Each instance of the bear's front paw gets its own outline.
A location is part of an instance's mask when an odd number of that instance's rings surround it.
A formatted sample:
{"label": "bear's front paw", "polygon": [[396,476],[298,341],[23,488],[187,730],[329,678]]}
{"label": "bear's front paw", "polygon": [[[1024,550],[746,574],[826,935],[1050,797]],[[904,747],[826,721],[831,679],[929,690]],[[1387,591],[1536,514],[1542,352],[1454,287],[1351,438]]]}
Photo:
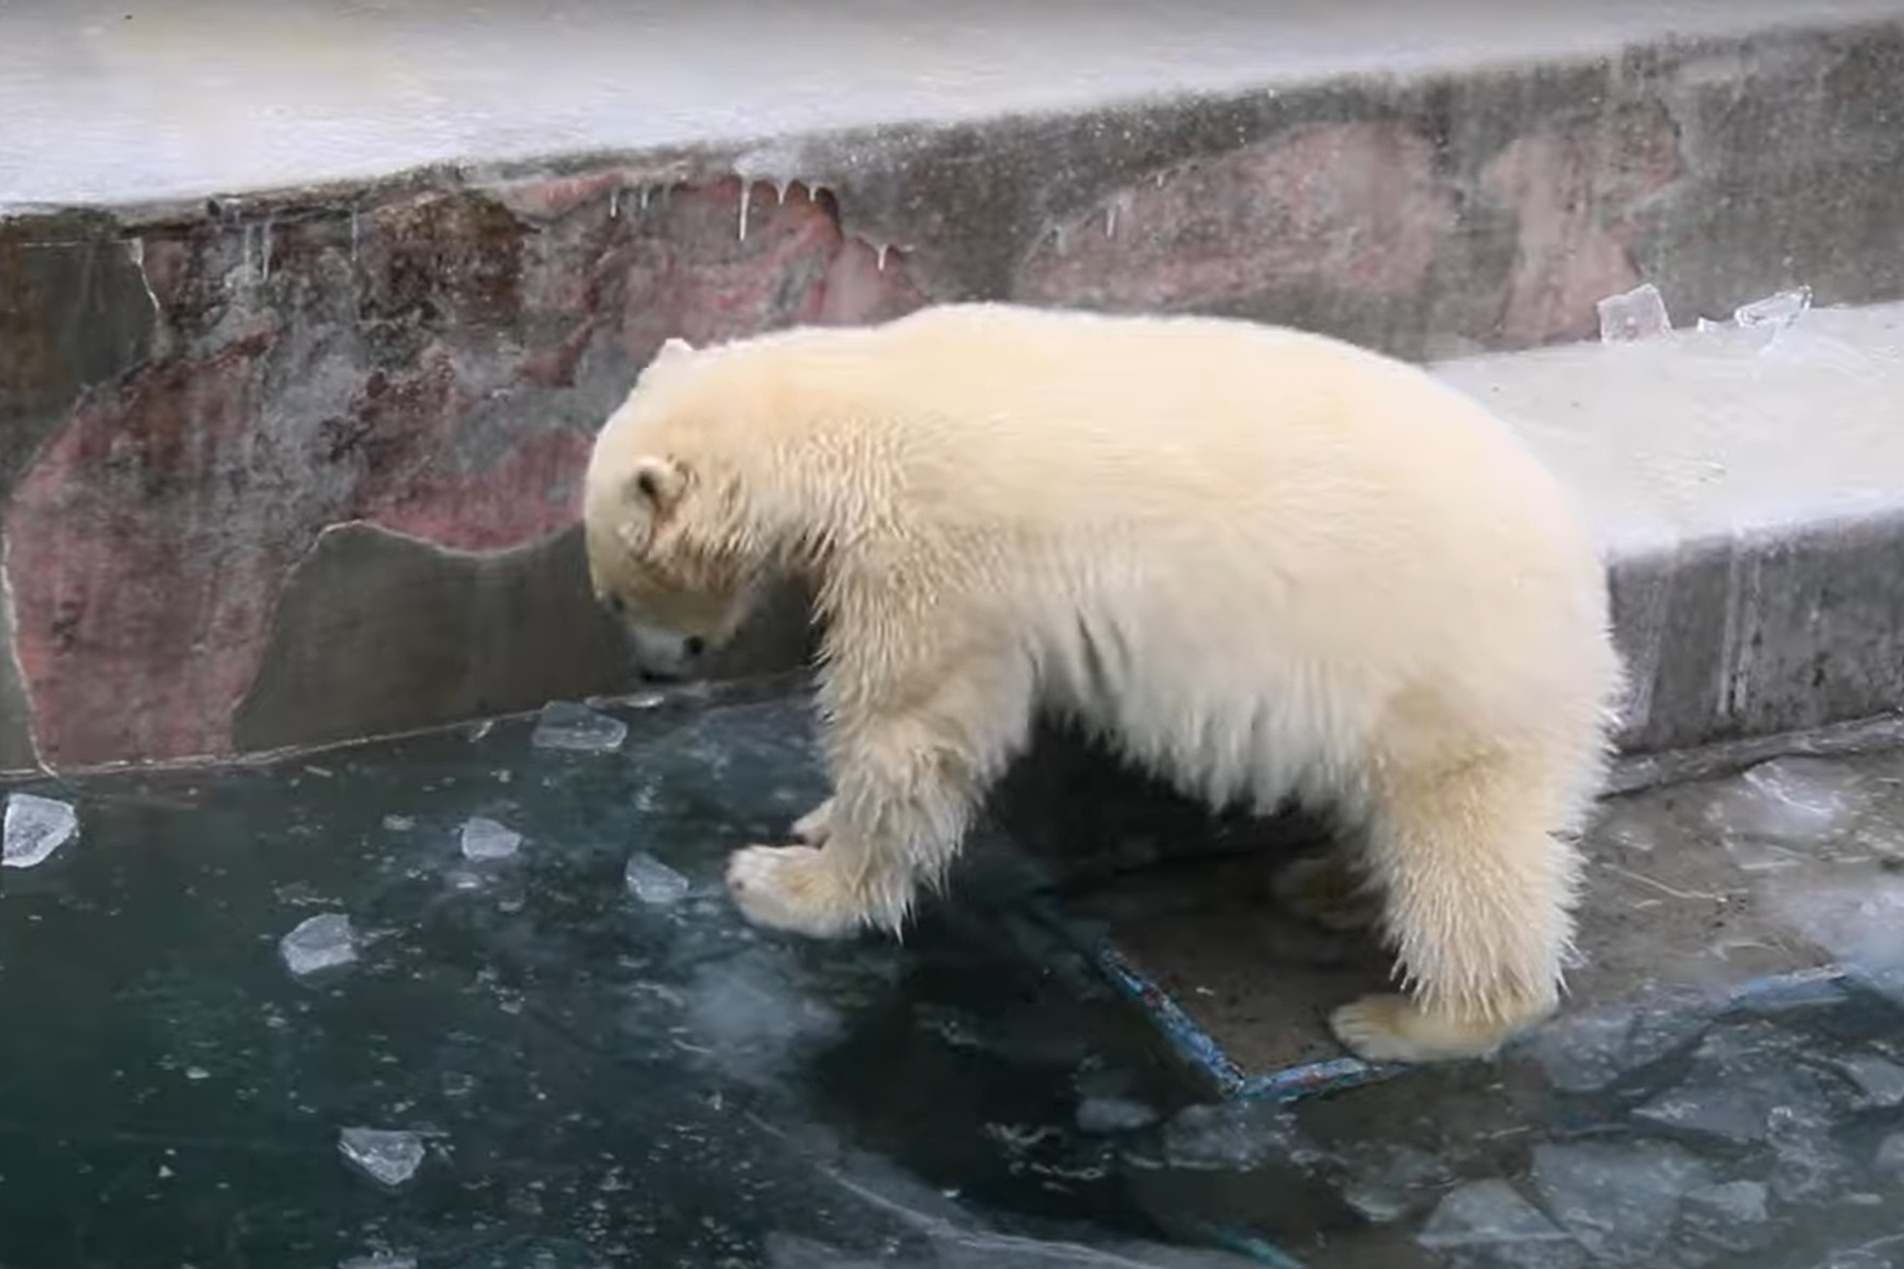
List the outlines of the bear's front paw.
{"label": "bear's front paw", "polygon": [[828,799],[793,823],[791,832],[794,840],[804,845],[819,848],[824,847],[831,834],[831,819],[835,799]]}
{"label": "bear's front paw", "polygon": [[726,869],[727,889],[743,915],[755,925],[816,938],[839,938],[851,934],[863,923],[846,890],[819,850],[808,846],[777,847],[753,846],[733,853]]}

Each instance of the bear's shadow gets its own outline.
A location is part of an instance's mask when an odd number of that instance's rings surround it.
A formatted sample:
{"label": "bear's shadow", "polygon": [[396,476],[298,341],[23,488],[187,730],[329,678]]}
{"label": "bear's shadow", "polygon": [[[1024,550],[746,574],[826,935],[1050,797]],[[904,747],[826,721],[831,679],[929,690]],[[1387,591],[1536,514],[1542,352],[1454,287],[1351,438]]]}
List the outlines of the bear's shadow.
{"label": "bear's shadow", "polygon": [[1325,811],[1288,806],[1269,816],[1238,807],[1216,811],[1124,761],[1100,742],[1059,721],[1040,721],[1028,750],[991,791],[986,816],[999,833],[1042,865],[1067,914],[1094,925],[1127,960],[1213,1036],[1231,1060],[1248,1072],[1272,1071],[1308,1061],[1343,1056],[1325,1024],[1329,1010],[1366,992],[1386,989],[1394,961],[1372,933],[1325,930],[1292,913],[1274,893],[1274,880],[1287,863],[1328,848],[1340,831]]}

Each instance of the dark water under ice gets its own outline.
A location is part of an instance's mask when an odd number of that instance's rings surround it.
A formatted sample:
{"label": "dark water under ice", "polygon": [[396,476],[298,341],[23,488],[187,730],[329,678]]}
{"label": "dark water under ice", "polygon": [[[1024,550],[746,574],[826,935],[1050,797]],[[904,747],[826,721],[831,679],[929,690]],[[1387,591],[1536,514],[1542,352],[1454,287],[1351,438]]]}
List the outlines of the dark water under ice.
{"label": "dark water under ice", "polygon": [[[1822,987],[1723,1018],[1684,1012],[1595,1021],[1536,1056],[1415,1074],[1289,1110],[1198,1105],[1130,1015],[1023,904],[1036,875],[993,844],[907,940],[815,946],[746,928],[719,895],[720,863],[734,845],[776,838],[822,795],[799,705],[770,701],[621,711],[631,734],[613,753],[537,747],[524,721],[253,767],[33,785],[78,807],[82,834],[35,868],[0,870],[0,1267],[237,1267],[928,1266],[1003,1269],[1301,1264],[1327,1269],[1426,1266],[1904,1266],[1904,1015],[1882,991]],[[304,977],[290,973],[279,943],[295,926],[328,913],[349,918],[354,960]],[[346,1154],[345,1129],[399,1133]]]}

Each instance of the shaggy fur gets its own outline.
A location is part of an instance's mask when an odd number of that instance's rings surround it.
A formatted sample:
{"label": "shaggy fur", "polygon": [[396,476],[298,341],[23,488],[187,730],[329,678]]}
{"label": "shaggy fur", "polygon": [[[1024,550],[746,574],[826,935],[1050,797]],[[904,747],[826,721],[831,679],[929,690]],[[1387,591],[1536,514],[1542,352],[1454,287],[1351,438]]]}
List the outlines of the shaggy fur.
{"label": "shaggy fur", "polygon": [[1333,1013],[1337,1037],[1368,1059],[1422,1060],[1483,1054],[1557,1005],[1578,865],[1567,835],[1598,788],[1619,667],[1609,640],[1605,573],[1563,490],[1494,417],[1413,367],[1319,336],[1219,319],[1122,317],[969,304],[937,307],[873,329],[799,329],[699,351],[671,340],[600,435],[587,478],[585,520],[593,586],[633,624],[638,657],[658,673],[685,673],[695,652],[731,637],[766,578],[791,571],[814,582],[825,630],[820,692],[834,796],[794,826],[797,845],[747,847],[730,859],[729,891],[751,921],[816,937],[902,926],[920,886],[940,882],[988,786],[1025,744],[1036,708],[1063,711],[1213,806],[1243,800],[1267,811],[1289,796],[1334,806],[1361,830],[1336,867],[1295,876],[1291,890],[1317,900],[1365,886],[1398,963],[1404,994],[1366,997]]}

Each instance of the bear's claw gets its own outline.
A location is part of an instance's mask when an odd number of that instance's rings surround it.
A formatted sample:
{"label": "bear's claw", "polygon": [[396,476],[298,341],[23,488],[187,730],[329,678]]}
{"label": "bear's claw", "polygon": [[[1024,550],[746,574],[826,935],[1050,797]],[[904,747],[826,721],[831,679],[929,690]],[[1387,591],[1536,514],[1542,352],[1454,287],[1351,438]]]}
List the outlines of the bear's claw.
{"label": "bear's claw", "polygon": [[831,797],[793,823],[792,834],[795,841],[801,844],[817,848],[824,847],[831,834],[831,817],[834,803]]}

